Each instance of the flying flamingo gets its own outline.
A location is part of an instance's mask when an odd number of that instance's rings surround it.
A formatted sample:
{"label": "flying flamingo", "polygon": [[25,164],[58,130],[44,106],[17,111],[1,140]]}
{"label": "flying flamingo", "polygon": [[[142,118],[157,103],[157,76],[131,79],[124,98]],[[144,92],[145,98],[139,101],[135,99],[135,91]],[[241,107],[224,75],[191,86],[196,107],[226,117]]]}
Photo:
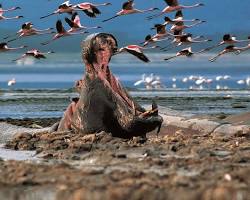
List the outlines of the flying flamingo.
{"label": "flying flamingo", "polygon": [[158,14],[147,17],[148,20],[149,18],[149,20],[160,16],[164,14],[172,12],[177,11],[184,9],[194,8],[197,7],[204,6],[204,4],[202,3],[198,3],[194,5],[189,6],[185,5],[179,5],[178,0],[164,0],[165,2],[168,6],[166,7]]}
{"label": "flying flamingo", "polygon": [[42,17],[39,18],[42,19],[56,14],[60,14],[65,13],[72,14],[72,13],[74,10],[73,5],[68,2],[70,1],[67,1],[58,6],[58,9],[54,11],[54,12]]}
{"label": "flying flamingo", "polygon": [[19,7],[13,7],[8,9],[4,9],[2,8],[2,4],[0,4],[0,14],[5,12],[17,10],[18,9],[22,9]]}
{"label": "flying flamingo", "polygon": [[23,18],[23,16],[8,17],[3,16],[4,12],[13,11],[18,9],[22,9],[19,7],[13,7],[8,9],[4,9],[2,8],[2,4],[0,4],[0,20],[7,20],[16,19]]}
{"label": "flying flamingo", "polygon": [[223,50],[220,52],[215,56],[209,59],[210,62],[213,62],[218,58],[224,54],[228,53],[233,52],[236,54],[242,53],[240,52],[246,49],[244,48],[248,48],[246,47],[241,47],[243,48],[235,47],[234,45],[230,45],[228,46]]}
{"label": "flying flamingo", "polygon": [[34,57],[35,59],[39,59],[43,58],[41,59],[46,59],[45,53],[46,54],[50,54],[55,52],[51,51],[48,52],[44,53],[43,53],[36,49],[31,49],[33,50],[30,50],[25,53],[20,57],[16,59],[12,60],[15,61],[17,61],[29,56]]}
{"label": "flying flamingo", "polygon": [[71,19],[70,19],[66,17],[65,19],[66,23],[72,28],[67,32],[76,32],[83,29],[93,29],[97,28],[95,29],[101,28],[100,26],[90,27],[86,27],[81,25],[80,18],[78,14],[77,13],[76,11],[72,16]]}
{"label": "flying flamingo", "polygon": [[130,45],[123,47],[117,50],[118,51],[114,54],[118,54],[123,52],[127,52],[135,56],[139,59],[145,62],[150,62],[150,61],[147,56],[143,53],[143,50],[148,49],[158,48],[158,46],[154,46],[146,48],[147,47],[142,47],[138,45]]}
{"label": "flying flamingo", "polygon": [[6,42],[2,42],[4,43],[0,43],[0,52],[4,52],[14,50],[22,49],[28,47],[26,46],[19,46],[21,47],[12,48],[8,47]]}
{"label": "flying flamingo", "polygon": [[[202,40],[198,40],[196,39],[200,38],[204,36],[198,36],[194,38],[192,38],[192,34],[188,33],[189,34],[182,35],[175,37],[175,38],[171,43],[171,44],[165,47],[162,47],[161,50],[167,51],[173,48],[183,45],[188,45],[194,43],[201,43],[213,41],[209,39]],[[175,44],[173,43],[177,44],[172,47],[168,49],[167,49],[170,45]],[[204,49],[207,51],[210,49],[208,48]]]}
{"label": "flying flamingo", "polygon": [[245,42],[249,42],[250,40],[250,35],[247,40],[237,40],[236,37],[233,36],[229,34],[225,34],[223,37],[223,40],[219,43],[218,44],[208,48],[210,50],[214,48],[225,44],[232,45],[238,43]]}
{"label": "flying flamingo", "polygon": [[181,31],[185,29],[190,28],[205,22],[206,21],[199,21],[194,23],[190,25],[184,25],[184,24],[181,20],[180,22],[176,22],[170,29],[170,31],[174,32],[175,31]]}
{"label": "flying flamingo", "polygon": [[[18,35],[18,38],[15,38],[8,41],[9,42],[16,40],[22,37],[30,36],[35,35],[40,35],[53,33],[55,32],[47,32],[49,31],[53,29],[54,28],[49,28],[41,30],[33,28],[33,24],[31,22],[27,22],[23,24],[22,25],[21,29],[14,35]],[[6,39],[10,37],[12,36],[8,36],[3,39]]]}
{"label": "flying flamingo", "polygon": [[85,3],[80,3],[76,5],[75,5],[72,7],[76,10],[80,10],[84,12],[87,16],[95,18],[97,16],[95,15],[101,14],[101,11],[96,7],[103,6],[107,6],[112,4],[110,3],[104,3],[98,4],[94,4],[87,2],[83,2]]}
{"label": "flying flamingo", "polygon": [[166,16],[165,18],[164,16],[164,21],[166,22],[162,23],[165,25],[170,24],[174,25],[175,24],[178,22],[189,22],[202,21],[199,19],[195,19],[187,20],[183,19],[183,15],[181,10],[180,10],[176,12],[175,17],[174,19],[170,19],[170,18]]}
{"label": "flying flamingo", "polygon": [[179,35],[175,35],[171,33],[166,30],[166,25],[159,24],[155,24],[154,26],[155,27],[150,29],[156,29],[156,33],[157,32],[154,36],[151,37],[153,38],[157,38],[158,40],[166,38],[169,36],[175,37],[177,36],[181,36]]}
{"label": "flying flamingo", "polygon": [[175,54],[177,55],[167,58],[163,59],[166,60],[168,60],[181,56],[191,57],[192,55],[201,53],[205,51],[207,49],[203,49],[197,52],[192,52],[191,47],[189,47],[184,49],[183,49],[180,51]]}
{"label": "flying flamingo", "polygon": [[116,13],[116,15],[112,17],[102,21],[105,22],[120,16],[125,15],[139,13],[152,12],[150,11],[158,10],[158,8],[151,8],[144,10],[135,9],[134,6],[134,0],[129,0],[125,2],[124,2],[122,6],[122,10]]}
{"label": "flying flamingo", "polygon": [[144,42],[140,43],[143,44],[144,47],[151,43],[153,43],[166,40],[170,38],[160,39],[156,37],[152,37],[150,34],[146,36]]}
{"label": "flying flamingo", "polygon": [[66,31],[62,24],[61,20],[58,20],[56,23],[57,34],[55,34],[53,38],[50,40],[46,42],[41,43],[42,45],[46,45],[53,41],[62,37],[74,35],[87,33],[89,33],[85,31],[83,32],[71,33],[73,32]]}

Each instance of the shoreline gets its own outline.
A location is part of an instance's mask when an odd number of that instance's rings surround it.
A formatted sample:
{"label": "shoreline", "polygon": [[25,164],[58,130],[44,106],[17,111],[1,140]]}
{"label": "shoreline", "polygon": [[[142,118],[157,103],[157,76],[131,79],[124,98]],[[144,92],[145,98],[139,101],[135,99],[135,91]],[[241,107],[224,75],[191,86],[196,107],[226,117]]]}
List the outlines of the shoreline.
{"label": "shoreline", "polygon": [[[230,116],[222,120],[215,117],[209,118],[202,116],[164,116],[164,123],[158,138],[155,132],[149,133],[147,141],[137,137],[130,139],[113,138],[110,134],[102,132],[97,134],[83,135],[61,132],[52,133],[42,132],[34,134],[25,132],[17,134],[7,145],[8,148],[18,150],[34,150],[38,160],[19,161],[9,160],[0,160],[0,186],[0,196],[13,200],[17,194],[21,200],[32,199],[56,199],[60,200],[95,199],[143,199],[147,198],[154,199],[206,199],[237,198],[246,199],[250,196],[249,188],[250,184],[250,129],[243,131],[231,127],[249,127],[241,123],[243,119],[246,123],[250,117],[250,112],[239,115]],[[33,124],[40,126],[51,123],[58,119],[50,118],[45,120],[43,125],[42,119],[8,120],[16,125],[27,125],[27,129]],[[230,123],[223,120],[229,119]]]}

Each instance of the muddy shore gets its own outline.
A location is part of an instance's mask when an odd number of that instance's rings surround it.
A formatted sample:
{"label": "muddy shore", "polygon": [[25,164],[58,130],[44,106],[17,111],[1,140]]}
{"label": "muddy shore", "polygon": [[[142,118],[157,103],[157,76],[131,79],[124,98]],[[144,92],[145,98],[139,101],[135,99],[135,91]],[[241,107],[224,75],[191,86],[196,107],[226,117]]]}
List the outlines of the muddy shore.
{"label": "muddy shore", "polygon": [[[212,134],[219,132],[202,132],[195,128],[174,126],[169,120],[168,126],[164,125],[158,137],[155,132],[148,134],[148,140],[138,137],[127,139],[114,138],[109,134],[103,132],[85,136],[68,132],[59,132],[51,133],[45,132],[34,134],[22,132],[18,134],[6,144],[6,148],[17,150],[34,150],[38,159],[34,161],[0,160],[0,193],[1,199],[26,199],[60,199],[64,200],[93,199],[206,199],[249,199],[250,193],[250,132],[239,131],[234,134]],[[53,124],[59,119],[35,119],[15,120],[7,119],[3,121],[16,125],[27,127],[45,127]],[[243,124],[239,117],[229,117],[231,124]]]}

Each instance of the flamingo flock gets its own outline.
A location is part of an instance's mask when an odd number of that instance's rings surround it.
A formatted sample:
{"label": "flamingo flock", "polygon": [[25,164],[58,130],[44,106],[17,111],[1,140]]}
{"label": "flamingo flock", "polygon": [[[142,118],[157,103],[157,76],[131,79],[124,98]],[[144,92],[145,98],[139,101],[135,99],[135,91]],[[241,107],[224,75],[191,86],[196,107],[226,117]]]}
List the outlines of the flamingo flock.
{"label": "flamingo flock", "polygon": [[[69,1],[65,1],[54,8],[50,13],[40,17],[41,22],[47,18],[54,15],[60,16],[65,15],[63,19],[57,19],[55,23],[55,29],[50,27],[45,29],[34,28],[33,22],[29,21],[22,24],[21,28],[17,29],[16,34],[5,36],[0,44],[0,53],[3,52],[15,50],[21,50],[28,47],[24,45],[17,47],[8,47],[9,43],[24,37],[31,37],[43,35],[54,34],[51,39],[40,43],[42,45],[48,45],[52,42],[66,36],[82,35],[87,33],[92,30],[99,29],[105,29],[106,22],[128,15],[132,15],[136,14],[145,15],[148,13],[153,13],[149,16],[145,16],[146,21],[144,23],[150,23],[159,18],[162,17],[162,23],[156,22],[150,30],[156,33],[147,32],[144,41],[139,44],[128,44],[124,47],[118,48],[114,55],[122,53],[127,53],[131,54],[140,60],[146,63],[150,62],[150,58],[144,53],[144,50],[149,50],[158,49],[158,51],[166,52],[181,46],[186,46],[182,49],[177,51],[175,55],[169,57],[165,57],[161,62],[167,62],[170,60],[185,56],[191,58],[195,55],[198,55],[227,44],[224,49],[208,60],[212,63],[224,55],[230,53],[239,54],[250,49],[250,37],[241,40],[229,33],[224,34],[221,41],[212,46],[201,49],[197,51],[192,51],[192,45],[200,43],[205,44],[212,40],[201,35],[194,36],[190,31],[193,27],[197,27],[207,22],[206,21],[198,18],[185,19],[183,12],[192,12],[193,9],[198,9],[206,6],[203,2],[198,2],[192,5],[181,5],[178,0],[164,0],[166,6],[161,8],[151,7],[143,9],[136,6],[136,2],[140,2],[137,0],[124,0],[120,5],[121,9],[116,11],[113,16],[101,20],[102,24],[88,27],[81,24],[81,13],[88,18],[94,18],[101,17],[103,12],[107,12],[108,6],[112,11],[112,4],[109,2],[100,3],[88,2],[79,2],[74,4]],[[21,9],[19,6],[7,8],[3,7],[0,3],[0,24],[2,20],[18,19],[23,18],[26,16],[19,15],[12,17],[7,17],[6,14],[11,13]],[[12,60],[17,61],[28,56],[34,57],[36,59],[46,58],[45,54],[49,54],[54,51],[49,51],[46,53],[42,53],[39,49],[31,48],[25,52],[18,58]],[[208,84],[212,81],[203,79],[201,80],[196,80],[198,85],[206,83]],[[63,24],[64,20],[69,27],[68,30]],[[174,13],[174,17],[173,19],[167,14]],[[235,46],[243,43],[249,43],[244,46]],[[160,45],[164,42],[165,43],[169,41],[168,45]],[[154,79],[156,86],[159,81]],[[245,79],[243,83],[247,83]]]}

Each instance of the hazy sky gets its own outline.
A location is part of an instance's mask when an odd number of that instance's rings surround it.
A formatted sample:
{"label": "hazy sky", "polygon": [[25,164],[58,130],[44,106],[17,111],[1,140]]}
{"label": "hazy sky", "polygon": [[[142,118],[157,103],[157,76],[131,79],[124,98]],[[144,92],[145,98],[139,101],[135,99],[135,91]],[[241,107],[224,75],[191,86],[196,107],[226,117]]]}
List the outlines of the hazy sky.
{"label": "hazy sky", "polygon": [[[208,22],[193,28],[188,31],[194,34],[211,35],[218,33],[218,38],[224,33],[232,33],[236,35],[240,32],[250,33],[250,1],[248,0],[179,0],[180,4],[188,5],[200,2],[205,4],[206,6],[192,9],[188,9],[183,11],[185,19],[199,18]],[[119,11],[124,0],[87,0],[96,3],[111,2],[112,6],[101,7],[102,14],[95,19],[87,17],[84,13],[80,13],[82,24],[88,26],[99,25],[103,27],[102,32],[119,32],[125,34],[126,38],[137,39],[141,37],[142,41],[146,34],[151,34],[155,33],[149,29],[154,25],[152,24],[164,22],[163,21],[162,17],[148,22],[145,18],[151,14],[138,14],[119,17],[111,21],[104,23],[101,22],[102,20],[112,16],[118,11]],[[40,17],[54,11],[63,1],[59,0],[1,0],[4,9],[13,6],[19,6],[23,9],[16,11],[7,13],[6,16],[20,15],[24,15],[25,18],[20,20],[6,21],[0,21],[0,30],[11,29],[17,31],[20,27],[21,24],[27,21],[32,21],[35,27],[40,28],[55,27],[55,23],[57,19],[63,19],[68,14],[63,14],[49,17],[41,20]],[[158,7],[161,11],[166,5],[163,0],[135,0],[136,7],[139,9],[145,9],[151,7]],[[69,2],[74,4],[77,3],[84,2],[84,0],[73,0]],[[174,13],[172,14],[168,14],[167,16],[173,17]],[[67,30],[68,28],[65,22],[63,22]],[[1,40],[4,36],[0,36]]]}

